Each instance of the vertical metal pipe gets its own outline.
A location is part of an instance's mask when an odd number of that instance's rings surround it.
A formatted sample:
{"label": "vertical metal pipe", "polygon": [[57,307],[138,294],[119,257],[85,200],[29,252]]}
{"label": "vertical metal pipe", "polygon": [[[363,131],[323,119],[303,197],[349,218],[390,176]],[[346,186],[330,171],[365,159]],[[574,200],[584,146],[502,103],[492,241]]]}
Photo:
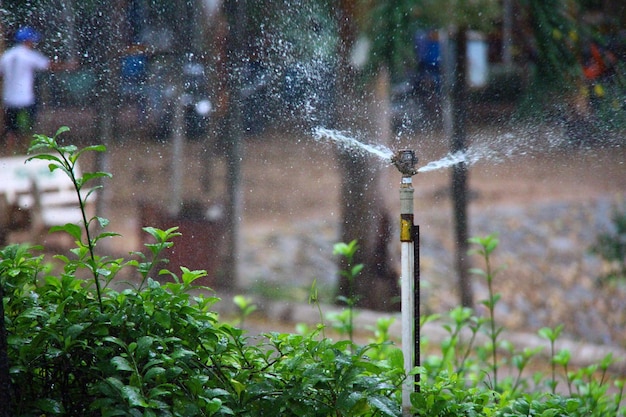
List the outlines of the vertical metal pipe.
{"label": "vertical metal pipe", "polygon": [[415,353],[414,347],[415,337],[414,318],[415,314],[414,285],[414,260],[413,201],[412,177],[403,175],[400,188],[401,218],[401,230],[400,234],[401,246],[401,307],[402,329],[402,345],[404,360],[404,366],[407,377],[402,388],[402,402],[403,414],[410,415],[410,394],[414,392],[415,378],[410,373],[414,367]]}
{"label": "vertical metal pipe", "polygon": [[[420,296],[420,239],[419,226],[414,224],[413,236],[414,250],[413,264],[414,262],[414,268],[413,272],[414,276],[413,282],[414,302],[414,366],[420,366],[421,364],[420,348],[421,336],[421,322],[420,307],[421,303]],[[415,392],[419,392],[420,375],[418,373],[415,377]]]}
{"label": "vertical metal pipe", "polygon": [[391,161],[402,174],[400,189],[400,213],[401,269],[401,308],[402,330],[402,346],[404,361],[404,369],[407,376],[402,387],[402,405],[403,415],[408,416],[412,415],[410,396],[416,389],[415,376],[410,374],[416,365],[416,352],[419,352],[419,332],[416,336],[415,330],[419,328],[419,314],[416,319],[416,302],[415,297],[419,290],[419,283],[416,279],[415,273],[418,268],[419,255],[415,247],[415,239],[418,235],[414,223],[414,218],[412,176],[416,174],[417,158],[412,150],[400,150],[392,157]]}

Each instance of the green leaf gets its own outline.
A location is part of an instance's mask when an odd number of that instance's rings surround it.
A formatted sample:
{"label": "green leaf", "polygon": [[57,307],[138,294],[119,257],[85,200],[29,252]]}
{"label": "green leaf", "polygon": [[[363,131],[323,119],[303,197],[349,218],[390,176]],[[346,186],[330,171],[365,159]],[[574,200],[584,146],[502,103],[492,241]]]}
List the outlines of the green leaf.
{"label": "green leaf", "polygon": [[102,340],[113,343],[119,346],[126,351],[127,347],[126,343],[122,340],[116,337],[112,336],[107,336]]}
{"label": "green leaf", "polygon": [[[148,395],[148,399],[149,397],[152,401],[153,400],[160,397],[166,396],[170,396],[172,393],[172,391],[167,389],[159,388],[154,388],[149,390]],[[164,385],[162,386],[166,386],[168,385]]]}
{"label": "green leaf", "polygon": [[[104,218],[100,217],[96,217],[96,219],[98,223],[101,228],[104,228],[108,226],[110,222],[109,219]],[[119,233],[111,232],[104,232],[99,235],[102,237],[108,237],[121,236]]]}
{"label": "green leaf", "polygon": [[54,232],[63,231],[67,233],[71,236],[76,240],[78,241],[81,239],[82,235],[82,228],[79,226],[75,224],[69,223],[66,224],[61,226],[54,226],[50,228],[50,232]]}
{"label": "green leaf", "polygon": [[368,398],[368,403],[374,408],[380,411],[384,415],[392,417],[396,417],[400,415],[400,411],[398,406],[396,402],[386,397],[380,396],[372,396]]}
{"label": "green leaf", "polygon": [[601,361],[600,363],[600,367],[602,370],[606,370],[616,361],[613,359],[613,355],[612,353],[608,353]]}
{"label": "green leaf", "polygon": [[169,311],[157,310],[154,313],[154,320],[162,327],[166,329],[172,328],[171,327],[171,317],[169,313]]}
{"label": "green leaf", "polygon": [[141,358],[146,356],[149,352],[150,347],[151,347],[154,342],[154,338],[150,336],[141,336],[137,341],[137,355]]}
{"label": "green leaf", "polygon": [[197,270],[191,271],[187,268],[185,267],[181,267],[182,275],[182,280],[185,285],[190,285],[196,280],[203,277],[207,276],[207,274],[206,270]]}
{"label": "green leaf", "polygon": [[356,264],[358,265],[354,265],[351,270],[351,275],[354,277],[358,275],[363,269],[364,268],[364,264]]}
{"label": "green leaf", "polygon": [[353,346],[353,342],[349,340],[343,340],[336,342],[333,346],[333,348],[339,351],[344,351],[351,348]]}
{"label": "green leaf", "polygon": [[85,329],[85,326],[81,324],[74,324],[67,328],[65,332],[65,336],[74,339]]}
{"label": "green leaf", "polygon": [[106,417],[125,416],[126,414],[127,413],[123,410],[115,408],[116,407],[112,405],[108,407],[103,407],[102,412],[102,417]]}
{"label": "green leaf", "polygon": [[539,336],[548,340],[552,340],[553,334],[553,332],[551,328],[547,327],[542,327],[538,332],[538,334]]}
{"label": "green leaf", "polygon": [[146,400],[140,391],[139,387],[128,386],[130,385],[126,385],[121,388],[120,393],[122,397],[126,400],[131,407],[140,407],[145,408],[149,406],[148,402]]}
{"label": "green leaf", "polygon": [[333,254],[343,256],[351,260],[354,256],[359,247],[357,243],[357,240],[353,240],[348,244],[341,242],[334,244],[333,249]]}
{"label": "green leaf", "polygon": [[132,372],[134,371],[131,365],[127,359],[120,356],[115,356],[115,357],[111,359],[111,363],[114,365],[117,370],[122,371],[127,371]]}
{"label": "green leaf", "polygon": [[81,183],[83,184],[91,180],[101,178],[111,178],[112,174],[105,172],[89,172],[83,174]]}
{"label": "green leaf", "polygon": [[62,134],[63,133],[70,131],[70,129],[69,127],[64,125],[65,126],[60,126],[57,130],[54,136],[55,138]]}
{"label": "green leaf", "polygon": [[470,268],[469,271],[472,274],[482,276],[486,276],[487,274],[483,269],[477,268]]}
{"label": "green leaf", "polygon": [[241,396],[241,394],[245,389],[245,385],[242,383],[234,379],[231,379],[230,382],[231,385],[235,391],[238,396]]}
{"label": "green leaf", "polygon": [[42,308],[38,307],[33,307],[24,311],[20,316],[22,318],[30,319],[31,320],[35,320],[39,317],[48,317],[48,313],[45,312]]}
{"label": "green leaf", "polygon": [[554,363],[564,366],[566,366],[569,362],[571,358],[571,352],[567,349],[561,349],[554,357],[553,359]]}
{"label": "green leaf", "polygon": [[538,332],[539,336],[544,338],[552,342],[553,342],[558,338],[561,333],[563,329],[563,325],[561,324],[552,329],[548,327],[541,328]]}
{"label": "green leaf", "polygon": [[398,348],[394,348],[387,352],[387,359],[389,360],[390,364],[393,368],[402,369],[403,369],[404,365],[404,356],[402,350]]}
{"label": "green leaf", "polygon": [[220,409],[222,405],[222,400],[218,398],[215,398],[208,400],[206,406],[209,412],[213,413],[217,413]]}
{"label": "green leaf", "polygon": [[[51,161],[56,163],[57,164],[62,165],[63,161],[58,157],[53,155],[47,154],[39,154],[26,159],[26,163],[32,160],[38,160]],[[52,166],[55,166],[52,164],[50,164],[49,167],[50,170],[53,170]]]}
{"label": "green leaf", "polygon": [[194,352],[188,349],[182,348],[176,348],[172,353],[171,357],[174,359],[182,359],[194,356]]}
{"label": "green leaf", "polygon": [[56,414],[64,414],[65,412],[63,405],[59,401],[48,398],[43,399],[35,400],[35,406],[40,410],[47,413]]}
{"label": "green leaf", "polygon": [[173,237],[181,236],[181,233],[177,232],[178,227],[173,227],[169,229],[165,230],[160,229],[152,227],[145,227],[141,229],[146,232],[155,238],[157,242],[161,243],[169,240]]}
{"label": "green leaf", "polygon": [[167,380],[170,380],[176,378],[183,373],[183,369],[181,367],[177,366],[173,366],[166,369],[166,376]]}
{"label": "green leaf", "polygon": [[156,380],[160,377],[165,375],[166,370],[162,367],[161,367],[156,366],[151,368],[145,373],[144,378],[145,381],[149,381]]}
{"label": "green leaf", "polygon": [[148,300],[146,300],[143,304],[144,309],[145,313],[149,316],[153,316],[155,310],[155,306],[153,302]]}

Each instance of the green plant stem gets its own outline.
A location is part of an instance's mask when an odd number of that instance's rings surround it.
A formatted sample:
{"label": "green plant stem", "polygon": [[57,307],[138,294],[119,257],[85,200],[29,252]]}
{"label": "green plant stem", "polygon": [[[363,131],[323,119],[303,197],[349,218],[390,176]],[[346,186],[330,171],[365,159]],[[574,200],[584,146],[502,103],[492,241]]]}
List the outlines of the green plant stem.
{"label": "green plant stem", "polygon": [[349,281],[349,290],[350,298],[348,304],[348,318],[349,322],[348,327],[348,336],[350,341],[354,343],[354,299],[355,295],[354,288],[354,276]]}
{"label": "green plant stem", "polygon": [[495,296],[493,288],[493,277],[490,260],[490,256],[487,254],[485,258],[488,288],[489,298],[488,308],[489,307],[490,336],[492,347],[492,366],[494,381],[494,390],[497,390],[498,384],[498,373],[497,350],[497,331],[495,323]]}
{"label": "green plant stem", "polygon": [[465,369],[466,364],[469,358],[476,339],[477,331],[472,331],[472,335],[468,343],[464,354],[462,357],[459,369],[459,373],[462,373]]}
{"label": "green plant stem", "polygon": [[551,391],[552,389],[552,394],[556,394],[556,387],[557,383],[556,378],[556,363],[554,357],[555,359],[555,340],[550,339],[551,359],[551,370],[552,386]]}
{"label": "green plant stem", "polygon": [[567,364],[565,364],[563,365],[564,373],[565,377],[566,377],[568,389],[568,392],[570,396],[573,394],[572,385],[572,378],[570,377]]}
{"label": "green plant stem", "polygon": [[78,185],[77,179],[75,175],[74,165],[70,163],[62,152],[60,154],[66,164],[66,166],[70,168],[68,172],[73,183],[74,184],[80,206],[81,214],[86,236],[90,259],[89,263],[96,289],[99,306],[101,312],[103,311],[102,292],[100,282],[100,273],[99,275],[95,251],[95,245],[92,239],[89,227],[90,223],[87,218],[86,211],[86,206],[83,198],[81,194],[81,189]]}
{"label": "green plant stem", "polygon": [[620,385],[620,389],[618,393],[616,394],[615,399],[615,404],[616,410],[615,408],[616,414],[620,410],[622,402],[624,390],[624,385],[622,380],[622,384]]}

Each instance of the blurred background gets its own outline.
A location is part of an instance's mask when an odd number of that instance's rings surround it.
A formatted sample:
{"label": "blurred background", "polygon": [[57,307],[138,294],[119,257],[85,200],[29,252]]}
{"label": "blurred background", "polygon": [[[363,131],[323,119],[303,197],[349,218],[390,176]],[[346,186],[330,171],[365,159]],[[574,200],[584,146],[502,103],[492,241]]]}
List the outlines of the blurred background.
{"label": "blurred background", "polygon": [[626,6],[619,0],[480,0],[469,2],[417,0],[105,0],[10,0],[1,4],[2,51],[12,47],[18,29],[27,25],[42,34],[37,49],[56,62],[77,61],[76,69],[37,73],[38,117],[32,133],[53,134],[62,124],[72,128],[63,140],[81,145],[103,143],[110,151],[84,160],[83,170],[100,170],[114,173],[95,203],[96,213],[111,220],[111,229],[125,236],[102,245],[103,252],[124,253],[142,248],[141,226],[179,227],[183,235],[172,250],[170,269],[182,265],[210,271],[208,284],[221,291],[245,291],[304,302],[313,278],[323,285],[328,303],[347,290],[337,272],[341,265],[332,255],[332,242],[359,240],[360,250],[356,260],[366,265],[357,287],[361,307],[389,311],[398,309],[397,189],[400,176],[377,157],[316,140],[313,133],[319,127],[379,146],[415,149],[422,165],[459,152],[476,158],[416,176],[416,220],[422,231],[424,310],[440,312],[459,304],[473,306],[485,293],[484,283],[470,275],[467,236],[499,232],[508,271],[502,283],[504,313],[513,327],[526,328],[570,321],[572,335],[601,343],[624,344],[624,279],[602,280],[626,250],[609,260],[589,252],[602,233],[624,234],[612,219],[624,212],[626,93]]}

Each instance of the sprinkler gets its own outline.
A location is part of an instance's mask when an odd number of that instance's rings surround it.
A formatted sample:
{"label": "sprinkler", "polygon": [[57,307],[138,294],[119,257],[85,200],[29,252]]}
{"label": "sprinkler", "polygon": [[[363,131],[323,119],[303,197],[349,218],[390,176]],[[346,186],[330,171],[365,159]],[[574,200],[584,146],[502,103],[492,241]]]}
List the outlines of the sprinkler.
{"label": "sprinkler", "polygon": [[419,227],[414,225],[412,176],[418,173],[416,167],[418,160],[413,150],[400,150],[390,159],[402,175],[400,190],[400,210],[401,272],[401,305],[402,327],[402,346],[405,371],[407,375],[402,392],[402,401],[403,415],[410,415],[410,395],[417,390],[415,376],[410,374],[414,367],[420,365],[419,350],[420,333],[419,300]]}
{"label": "sprinkler", "polygon": [[409,178],[417,174],[417,170],[415,167],[418,161],[418,159],[415,154],[414,150],[398,150],[396,154],[391,157],[391,161],[403,175],[403,177],[407,177]]}

